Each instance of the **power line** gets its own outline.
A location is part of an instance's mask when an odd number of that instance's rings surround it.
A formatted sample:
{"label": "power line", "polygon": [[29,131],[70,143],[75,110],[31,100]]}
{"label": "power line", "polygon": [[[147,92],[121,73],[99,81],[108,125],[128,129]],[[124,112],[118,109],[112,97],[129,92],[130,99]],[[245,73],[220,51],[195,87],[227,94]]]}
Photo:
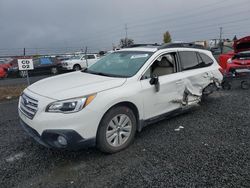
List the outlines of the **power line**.
{"label": "power line", "polygon": [[[207,12],[211,12],[210,13],[217,11],[217,9],[219,9],[224,10],[226,7],[235,5],[236,3],[238,8],[240,6],[245,6],[245,4],[243,4],[243,3],[239,5],[239,2],[235,2],[231,4],[226,6],[220,7],[216,9],[212,8],[211,10],[203,11],[204,10],[198,11],[199,14],[199,12],[203,14]],[[186,18],[190,16],[191,15],[196,15],[197,13],[198,12],[186,15],[179,17],[181,16],[177,17],[173,17],[169,19],[164,19],[164,21],[176,21],[176,19],[181,18]],[[147,25],[151,25],[159,22],[159,19],[157,19],[150,23],[143,24],[144,26]],[[225,3],[225,1],[221,1],[217,3],[210,3],[210,5],[212,5],[221,4],[222,2]],[[116,33],[121,31],[120,28],[119,30],[115,32],[110,32],[109,30],[108,35],[114,34],[113,33],[117,34]],[[133,24],[131,24],[130,28],[135,28],[140,24],[134,24],[134,27]],[[91,39],[91,38],[87,38],[89,39],[84,39],[84,41],[87,41]],[[200,6],[203,7],[209,7],[207,6]],[[103,36],[103,32],[102,30],[102,34]],[[161,20],[160,22],[162,22]],[[95,37],[91,37],[93,38]]]}
{"label": "power line", "polygon": [[224,10],[228,7],[232,7],[232,6],[237,4],[237,7],[242,6],[247,6],[244,4],[240,4],[239,6],[239,2],[232,2],[234,3],[225,6],[214,8],[213,8],[210,10],[205,11],[203,10],[195,11],[195,14],[193,10],[191,14],[185,14],[185,15],[164,19],[166,18],[160,19],[159,19],[152,21],[148,23],[140,24],[134,24],[136,25],[131,24],[133,28],[137,27],[146,26],[144,25],[149,25],[156,23],[162,23],[162,21],[169,22],[174,22],[172,21],[176,22],[176,19],[183,19],[183,18],[185,19],[192,16],[197,16],[197,14],[201,14],[205,15],[203,14],[208,13],[218,12],[218,10]]}

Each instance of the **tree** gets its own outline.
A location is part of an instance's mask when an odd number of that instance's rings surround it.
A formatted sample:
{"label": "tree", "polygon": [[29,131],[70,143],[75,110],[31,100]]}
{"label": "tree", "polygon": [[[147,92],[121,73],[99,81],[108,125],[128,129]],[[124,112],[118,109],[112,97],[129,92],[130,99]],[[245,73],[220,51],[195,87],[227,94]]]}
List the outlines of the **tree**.
{"label": "tree", "polygon": [[169,32],[170,31],[166,31],[163,35],[163,42],[166,43],[170,43],[172,41],[171,36]]}
{"label": "tree", "polygon": [[238,40],[236,34],[233,39],[233,41],[234,41]]}
{"label": "tree", "polygon": [[125,38],[124,39],[120,39],[120,47],[122,48],[127,47],[133,44],[134,44],[134,40],[133,39]]}

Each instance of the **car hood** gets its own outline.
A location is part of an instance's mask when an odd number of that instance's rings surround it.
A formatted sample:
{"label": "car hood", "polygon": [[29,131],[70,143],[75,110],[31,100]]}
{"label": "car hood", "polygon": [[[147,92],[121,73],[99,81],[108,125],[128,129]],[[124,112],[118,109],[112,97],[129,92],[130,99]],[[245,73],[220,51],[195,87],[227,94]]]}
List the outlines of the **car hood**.
{"label": "car hood", "polygon": [[236,53],[242,52],[245,51],[249,51],[250,49],[250,36],[246,36],[248,37],[245,37],[235,41],[233,45],[234,51]]}
{"label": "car hood", "polygon": [[11,67],[11,65],[7,63],[8,64],[0,64],[0,67],[5,69],[9,69],[7,68]]}
{"label": "car hood", "polygon": [[62,100],[77,97],[83,96],[91,94],[96,93],[113,88],[118,87],[125,83],[126,78],[118,78],[102,76],[92,74],[84,73],[80,71],[76,71],[78,72],[69,73],[44,79],[37,82],[28,87],[28,90],[39,95],[53,99],[58,100]]}

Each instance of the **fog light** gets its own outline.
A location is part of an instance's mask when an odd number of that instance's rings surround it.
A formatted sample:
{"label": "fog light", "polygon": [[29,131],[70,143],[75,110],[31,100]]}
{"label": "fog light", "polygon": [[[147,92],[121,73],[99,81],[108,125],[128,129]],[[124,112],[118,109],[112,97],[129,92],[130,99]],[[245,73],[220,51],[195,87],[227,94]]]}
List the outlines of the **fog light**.
{"label": "fog light", "polygon": [[67,145],[67,141],[66,138],[60,135],[57,137],[57,139],[58,143],[63,146],[66,146]]}

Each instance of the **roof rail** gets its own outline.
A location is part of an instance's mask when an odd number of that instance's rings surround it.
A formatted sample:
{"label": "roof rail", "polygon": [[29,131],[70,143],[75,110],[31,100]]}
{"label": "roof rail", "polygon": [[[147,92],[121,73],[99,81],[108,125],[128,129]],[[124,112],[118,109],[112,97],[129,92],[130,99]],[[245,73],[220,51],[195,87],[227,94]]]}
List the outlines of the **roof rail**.
{"label": "roof rail", "polygon": [[192,48],[201,49],[205,49],[205,48],[204,46],[192,43],[166,43],[168,44],[164,44],[161,46],[157,48],[159,49],[174,48]]}
{"label": "roof rail", "polygon": [[126,47],[123,48],[128,48],[141,47],[159,47],[162,45],[155,43],[153,44],[132,44]]}

